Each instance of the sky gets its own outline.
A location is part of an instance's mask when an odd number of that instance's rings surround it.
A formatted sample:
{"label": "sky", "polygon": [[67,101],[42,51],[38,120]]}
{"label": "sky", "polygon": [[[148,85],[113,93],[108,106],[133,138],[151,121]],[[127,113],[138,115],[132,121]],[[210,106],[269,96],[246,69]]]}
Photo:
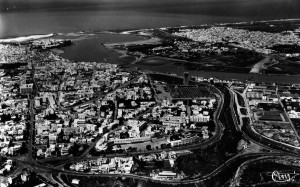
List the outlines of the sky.
{"label": "sky", "polygon": [[273,16],[287,18],[300,18],[300,0],[0,0],[0,13],[4,13],[16,11],[45,11],[62,10],[60,11],[75,10],[77,11],[84,10],[105,11],[126,10],[144,13],[177,14],[175,15],[186,14],[215,16],[248,17],[253,17],[254,20],[259,17],[270,17],[271,20]]}
{"label": "sky", "polygon": [[278,15],[278,17],[283,16],[284,18],[291,17],[291,18],[300,17],[300,0],[0,0],[0,12],[4,13],[14,11],[31,11],[74,10],[87,9],[100,11],[115,10],[133,10],[147,13],[148,12],[154,13],[156,12],[170,14],[186,14],[205,15],[228,16],[251,16],[255,17],[267,15]]}
{"label": "sky", "polygon": [[[141,7],[148,8],[162,6],[167,9],[169,8],[165,6],[173,6],[184,5],[184,8],[195,7],[200,7],[198,6],[206,7],[213,6],[209,8],[213,8],[216,4],[218,8],[219,7],[224,5],[223,9],[226,10],[228,6],[228,10],[232,7],[239,7],[244,8],[250,4],[253,5],[261,5],[262,7],[266,5],[271,5],[279,7],[283,5],[283,8],[287,7],[293,11],[296,9],[300,11],[300,0],[0,0],[0,11],[7,11],[7,7],[10,11],[15,10],[43,10],[48,9],[71,8],[84,7],[93,6],[105,8],[117,8],[128,7],[137,8]],[[248,7],[251,9],[251,6]]]}

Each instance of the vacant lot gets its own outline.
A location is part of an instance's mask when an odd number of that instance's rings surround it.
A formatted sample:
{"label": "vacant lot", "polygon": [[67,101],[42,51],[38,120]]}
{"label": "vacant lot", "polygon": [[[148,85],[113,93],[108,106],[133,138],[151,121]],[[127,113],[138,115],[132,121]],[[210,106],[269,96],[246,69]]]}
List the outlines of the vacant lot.
{"label": "vacant lot", "polygon": [[174,98],[197,98],[212,97],[213,92],[212,91],[209,86],[173,86],[175,87],[171,87],[171,96]]}

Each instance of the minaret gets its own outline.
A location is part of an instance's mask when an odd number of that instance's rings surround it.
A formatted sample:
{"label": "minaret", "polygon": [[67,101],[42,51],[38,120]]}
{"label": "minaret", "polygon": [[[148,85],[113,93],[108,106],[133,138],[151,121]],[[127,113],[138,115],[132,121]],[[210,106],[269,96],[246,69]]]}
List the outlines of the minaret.
{"label": "minaret", "polygon": [[183,82],[184,85],[189,85],[190,79],[190,77],[189,72],[184,72],[183,79],[184,79]]}

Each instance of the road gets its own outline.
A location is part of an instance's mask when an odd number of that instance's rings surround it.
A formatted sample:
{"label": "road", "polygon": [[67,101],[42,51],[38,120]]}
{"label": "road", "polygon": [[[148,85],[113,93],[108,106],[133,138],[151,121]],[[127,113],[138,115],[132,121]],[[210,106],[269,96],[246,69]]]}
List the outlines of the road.
{"label": "road", "polygon": [[34,63],[32,63],[31,76],[33,82],[34,88],[33,86],[33,91],[32,93],[28,95],[29,103],[29,111],[30,115],[29,126],[29,132],[28,153],[28,157],[27,157],[31,162],[35,162],[33,158],[32,151],[33,151],[34,135],[34,130],[35,112],[34,108],[35,98],[35,94],[37,91],[37,85],[35,79],[35,68]]}

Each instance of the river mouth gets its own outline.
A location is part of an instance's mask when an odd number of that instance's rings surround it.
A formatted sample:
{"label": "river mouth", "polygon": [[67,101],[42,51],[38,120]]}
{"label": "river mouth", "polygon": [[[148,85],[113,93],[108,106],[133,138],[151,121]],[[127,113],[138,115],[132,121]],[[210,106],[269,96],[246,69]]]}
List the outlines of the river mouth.
{"label": "river mouth", "polygon": [[269,75],[261,74],[237,73],[230,71],[217,71],[205,70],[200,68],[196,69],[185,66],[183,62],[176,60],[163,58],[155,56],[147,57],[136,63],[136,56],[128,55],[124,55],[124,51],[119,51],[107,48],[104,44],[119,43],[147,40],[150,37],[140,36],[136,34],[123,34],[111,32],[92,32],[88,33],[80,32],[78,33],[60,34],[52,38],[55,39],[69,39],[73,41],[74,45],[65,47],[61,50],[55,52],[62,57],[75,62],[103,62],[121,65],[125,67],[134,68],[138,68],[142,70],[147,70],[157,72],[181,74],[186,71],[190,72],[191,75],[199,77],[208,78],[212,77],[223,80],[231,80],[233,79],[241,81],[245,81],[249,80],[257,82],[286,83],[300,83],[300,75]]}
{"label": "river mouth", "polygon": [[122,65],[127,63],[134,59],[133,57],[120,58],[121,54],[114,51],[105,47],[104,44],[108,43],[125,42],[136,41],[145,39],[146,38],[141,36],[135,35],[128,35],[115,33],[105,32],[92,32],[88,33],[81,32],[77,33],[60,34],[52,39],[63,39],[70,40],[75,44],[63,48],[62,51],[57,51],[57,54],[62,57],[75,62],[80,62],[84,61],[89,62],[104,62]]}

